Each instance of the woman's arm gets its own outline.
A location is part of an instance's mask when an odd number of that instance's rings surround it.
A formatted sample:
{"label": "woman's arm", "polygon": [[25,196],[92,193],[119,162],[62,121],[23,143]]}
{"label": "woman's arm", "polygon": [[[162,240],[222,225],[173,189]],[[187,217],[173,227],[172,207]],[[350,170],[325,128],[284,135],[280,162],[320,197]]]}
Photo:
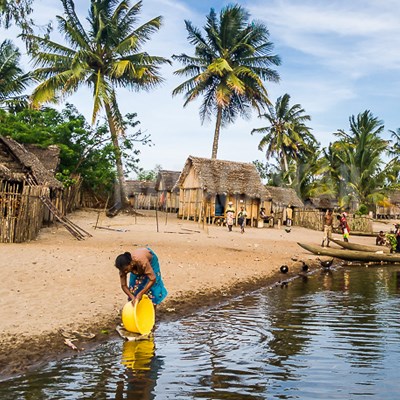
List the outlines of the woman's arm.
{"label": "woman's arm", "polygon": [[127,274],[123,273],[120,273],[120,278],[121,288],[122,290],[132,301],[135,300],[135,296],[131,293],[127,284]]}
{"label": "woman's arm", "polygon": [[143,295],[147,293],[149,289],[153,286],[156,281],[156,277],[149,261],[147,259],[141,262],[144,273],[148,278],[148,282],[147,283],[141,291],[136,294],[136,301],[140,301]]}

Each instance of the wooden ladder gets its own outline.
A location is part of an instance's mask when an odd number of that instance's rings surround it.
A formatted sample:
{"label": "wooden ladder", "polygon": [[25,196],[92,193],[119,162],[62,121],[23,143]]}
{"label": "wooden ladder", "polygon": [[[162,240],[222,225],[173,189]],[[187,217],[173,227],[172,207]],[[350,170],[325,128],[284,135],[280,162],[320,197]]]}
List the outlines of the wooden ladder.
{"label": "wooden ladder", "polygon": [[[87,237],[92,237],[92,235],[74,223],[70,220],[62,213],[58,210],[50,200],[49,196],[40,195],[39,198],[41,201],[48,209],[58,222],[62,224],[75,238],[79,240],[83,240]],[[38,186],[34,179],[29,175],[25,178],[29,186]]]}

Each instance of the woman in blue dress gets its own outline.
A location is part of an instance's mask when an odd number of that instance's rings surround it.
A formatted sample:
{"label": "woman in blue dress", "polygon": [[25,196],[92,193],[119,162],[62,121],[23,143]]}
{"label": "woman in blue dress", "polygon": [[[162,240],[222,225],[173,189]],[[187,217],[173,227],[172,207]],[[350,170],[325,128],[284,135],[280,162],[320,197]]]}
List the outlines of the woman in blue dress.
{"label": "woman in blue dress", "polygon": [[[140,248],[135,250],[131,253],[127,252],[118,256],[115,261],[115,265],[119,270],[121,288],[132,302],[138,301],[142,298],[143,294],[147,294],[155,306],[164,300],[167,295],[167,291],[162,280],[159,262],[156,254],[149,248]],[[130,272],[129,283],[129,287],[127,276]]]}

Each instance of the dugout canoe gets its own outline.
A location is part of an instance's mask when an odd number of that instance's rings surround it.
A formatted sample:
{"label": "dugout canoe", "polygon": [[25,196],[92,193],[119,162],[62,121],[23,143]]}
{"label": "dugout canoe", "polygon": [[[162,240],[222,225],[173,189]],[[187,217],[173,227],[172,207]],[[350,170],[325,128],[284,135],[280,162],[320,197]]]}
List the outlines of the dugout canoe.
{"label": "dugout canoe", "polygon": [[372,252],[374,253],[383,251],[383,252],[388,254],[390,253],[390,249],[386,246],[366,245],[351,242],[347,242],[340,240],[334,239],[330,239],[331,241],[345,249],[352,250],[361,251]]}
{"label": "dugout canoe", "polygon": [[381,262],[390,263],[400,263],[400,254],[375,253],[363,251],[351,250],[343,249],[324,248],[320,246],[307,244],[298,242],[297,244],[304,249],[316,255],[327,256],[337,258],[348,261],[357,261],[364,262],[383,263]]}

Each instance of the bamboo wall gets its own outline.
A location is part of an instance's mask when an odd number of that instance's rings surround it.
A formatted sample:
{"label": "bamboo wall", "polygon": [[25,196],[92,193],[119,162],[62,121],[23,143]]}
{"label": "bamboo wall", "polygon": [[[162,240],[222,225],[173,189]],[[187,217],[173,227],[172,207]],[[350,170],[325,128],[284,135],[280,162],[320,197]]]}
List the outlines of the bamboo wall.
{"label": "bamboo wall", "polygon": [[128,199],[131,205],[134,209],[142,209],[153,210],[157,208],[159,203],[158,195],[154,193],[150,194],[146,194],[136,193]]}
{"label": "bamboo wall", "polygon": [[380,206],[376,206],[376,218],[381,219],[396,219],[400,218],[400,207],[393,205],[394,206],[386,207]]}
{"label": "bamboo wall", "polygon": [[[297,208],[294,210],[293,221],[294,225],[304,227],[310,229],[323,231],[324,225],[324,215],[325,213],[320,210],[316,209],[301,209]],[[350,230],[350,234],[353,231],[357,232],[372,233],[373,231],[372,219],[368,217],[364,216],[353,215],[349,215],[347,218]],[[337,214],[334,213],[333,216],[334,217],[333,224],[334,227],[338,226]]]}
{"label": "bamboo wall", "polygon": [[[216,215],[216,195],[210,195],[200,189],[186,189],[184,188],[180,190],[179,203],[178,218],[197,221],[202,221],[204,217],[206,222],[211,224],[216,222],[219,224],[223,223],[225,219],[225,212],[221,215]],[[257,226],[259,218],[260,206],[260,199],[245,198],[241,198],[241,196],[225,196],[225,209],[229,201],[232,201],[237,214],[240,210],[240,206],[244,205],[247,212],[247,225],[253,226]],[[268,207],[269,201],[262,204]],[[243,199],[243,203],[239,202]]]}
{"label": "bamboo wall", "polygon": [[179,192],[172,192],[164,190],[163,191],[159,191],[159,208],[164,211],[167,212],[177,212],[179,208]]}
{"label": "bamboo wall", "polygon": [[25,186],[21,189],[22,183],[13,183],[0,181],[0,243],[18,243],[32,240],[36,238],[42,225],[44,217],[45,207],[41,201],[39,196],[49,196],[49,188],[41,186],[31,187]]}

